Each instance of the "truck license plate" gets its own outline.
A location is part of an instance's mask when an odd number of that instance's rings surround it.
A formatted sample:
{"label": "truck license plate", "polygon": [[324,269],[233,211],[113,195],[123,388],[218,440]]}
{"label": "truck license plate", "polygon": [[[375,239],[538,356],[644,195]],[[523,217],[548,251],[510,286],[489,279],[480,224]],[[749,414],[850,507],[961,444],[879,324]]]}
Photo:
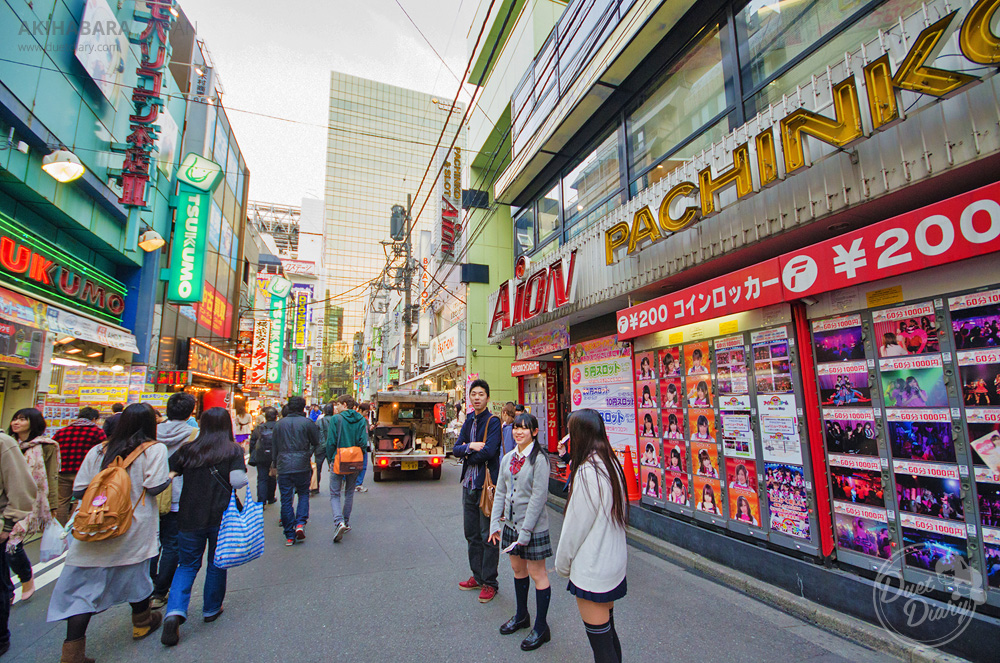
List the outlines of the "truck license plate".
{"label": "truck license plate", "polygon": [[401,461],[401,468],[403,471],[416,470],[420,467],[417,461]]}

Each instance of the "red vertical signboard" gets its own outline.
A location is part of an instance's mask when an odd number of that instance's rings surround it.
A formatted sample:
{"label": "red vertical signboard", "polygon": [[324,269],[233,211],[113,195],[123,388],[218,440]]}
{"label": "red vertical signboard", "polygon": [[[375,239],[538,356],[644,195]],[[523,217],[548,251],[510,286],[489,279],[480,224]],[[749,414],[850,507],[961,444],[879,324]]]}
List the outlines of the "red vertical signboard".
{"label": "red vertical signboard", "polygon": [[557,367],[552,364],[548,364],[545,369],[546,379],[547,427],[548,425],[548,452],[555,453],[558,447],[559,434],[558,415],[558,374]]}

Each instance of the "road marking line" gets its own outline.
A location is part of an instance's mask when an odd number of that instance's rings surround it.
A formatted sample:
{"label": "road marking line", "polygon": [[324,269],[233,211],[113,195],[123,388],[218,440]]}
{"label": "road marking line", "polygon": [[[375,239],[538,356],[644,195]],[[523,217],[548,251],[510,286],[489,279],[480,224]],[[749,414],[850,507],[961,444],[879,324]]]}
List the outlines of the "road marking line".
{"label": "road marking line", "polygon": [[[32,572],[34,579],[36,592],[43,587],[57,580],[61,573],[65,565],[66,552],[56,558],[47,562],[33,565]],[[21,583],[15,579],[14,584],[15,589],[13,603],[18,603],[21,599]]]}

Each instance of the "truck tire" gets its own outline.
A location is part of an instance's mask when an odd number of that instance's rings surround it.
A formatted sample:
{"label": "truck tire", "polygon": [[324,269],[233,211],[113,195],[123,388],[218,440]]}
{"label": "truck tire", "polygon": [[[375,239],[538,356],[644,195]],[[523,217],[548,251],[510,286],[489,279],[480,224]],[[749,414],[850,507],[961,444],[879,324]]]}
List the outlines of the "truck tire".
{"label": "truck tire", "polygon": [[440,480],[442,473],[442,468],[440,466],[432,468],[432,480]]}
{"label": "truck tire", "polygon": [[378,471],[374,471],[373,474],[373,478],[375,482],[381,482],[382,480],[382,473]]}

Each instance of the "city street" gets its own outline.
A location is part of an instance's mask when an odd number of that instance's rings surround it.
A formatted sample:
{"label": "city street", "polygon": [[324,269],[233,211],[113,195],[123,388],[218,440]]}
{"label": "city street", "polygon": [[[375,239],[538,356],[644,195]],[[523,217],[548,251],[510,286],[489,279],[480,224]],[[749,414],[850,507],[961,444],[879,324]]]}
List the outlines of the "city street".
{"label": "city street", "polygon": [[[497,629],[513,612],[512,580],[506,558],[501,559],[501,592],[491,604],[479,605],[476,593],[459,591],[457,582],[469,576],[459,500],[458,468],[449,461],[440,482],[427,479],[369,483],[369,493],[356,495],[351,531],[340,545],[331,543],[332,519],[326,491],[312,498],[307,541],[290,549],[282,545],[276,504],[265,511],[266,553],[252,564],[230,571],[224,617],[208,625],[201,620],[201,574],[195,588],[190,620],[182,627],[180,646],[170,650],[160,644],[158,633],[141,642],[132,642],[128,607],[122,604],[94,618],[88,631],[87,650],[98,662],[203,661],[293,661],[300,663],[327,661],[498,661],[517,660],[586,662],[593,658],[573,599],[565,590],[566,582],[550,570],[554,590],[549,619],[554,639],[536,652],[522,653],[517,645],[526,632],[504,638]],[[701,661],[711,657],[729,661],[880,661],[893,659],[857,645],[651,555],[630,549],[628,594],[615,611],[626,660]],[[27,603],[18,602],[11,611],[12,647],[5,662],[56,661],[65,632],[64,623],[47,624],[45,615],[58,565],[39,579],[53,579]],[[561,517],[550,510],[553,544],[557,543]],[[28,548],[32,560],[38,561],[38,543]],[[534,615],[533,592],[528,604]]]}

